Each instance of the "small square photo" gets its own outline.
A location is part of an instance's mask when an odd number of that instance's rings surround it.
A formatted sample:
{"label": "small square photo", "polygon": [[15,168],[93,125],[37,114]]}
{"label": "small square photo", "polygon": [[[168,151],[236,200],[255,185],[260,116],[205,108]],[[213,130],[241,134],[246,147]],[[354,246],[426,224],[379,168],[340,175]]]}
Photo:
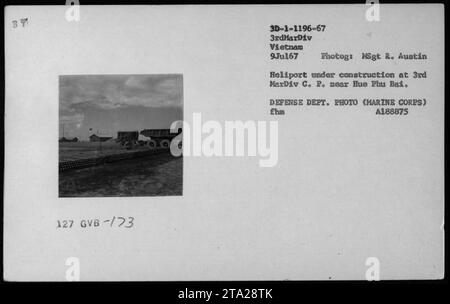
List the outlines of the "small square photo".
{"label": "small square photo", "polygon": [[181,74],[156,74],[154,75],[64,75],[59,77],[59,197],[105,197],[128,196],[181,196],[183,187],[183,156],[171,153],[171,144],[177,143],[181,147],[182,129],[172,127],[178,125],[183,119],[183,78]]}

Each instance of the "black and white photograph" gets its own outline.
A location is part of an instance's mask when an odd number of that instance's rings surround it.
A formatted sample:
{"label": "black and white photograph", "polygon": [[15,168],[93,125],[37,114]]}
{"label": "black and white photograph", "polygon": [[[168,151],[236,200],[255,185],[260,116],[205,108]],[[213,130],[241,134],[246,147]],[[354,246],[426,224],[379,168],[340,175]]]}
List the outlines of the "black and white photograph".
{"label": "black and white photograph", "polygon": [[[363,1],[352,3],[187,5],[147,4],[103,5],[64,1],[57,5],[9,5],[4,8],[5,24],[5,140],[3,244],[3,280],[10,282],[132,282],[169,283],[171,290],[163,298],[184,303],[290,303],[269,282],[282,288],[292,283],[321,282],[441,281],[446,277],[445,206],[445,69],[446,7],[441,3],[388,3],[384,1]],[[195,282],[214,282],[207,288],[195,288]],[[297,301],[302,296],[292,284]],[[156,303],[150,291],[148,301]]]}
{"label": "black and white photograph", "polygon": [[181,131],[171,132],[171,123],[183,120],[183,75],[63,75],[59,77],[59,197],[143,196],[170,196],[182,195],[183,179],[183,156],[174,157],[170,151],[171,142]]}

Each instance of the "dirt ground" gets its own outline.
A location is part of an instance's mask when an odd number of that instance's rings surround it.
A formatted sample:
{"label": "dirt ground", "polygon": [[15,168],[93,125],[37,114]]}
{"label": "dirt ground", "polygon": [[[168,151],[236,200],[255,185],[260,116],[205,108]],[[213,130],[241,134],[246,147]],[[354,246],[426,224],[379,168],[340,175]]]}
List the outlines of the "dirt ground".
{"label": "dirt ground", "polygon": [[59,173],[59,197],[97,197],[120,196],[173,196],[182,195],[183,177],[183,162],[182,157],[174,157],[169,153],[121,161],[88,168],[67,171]]}

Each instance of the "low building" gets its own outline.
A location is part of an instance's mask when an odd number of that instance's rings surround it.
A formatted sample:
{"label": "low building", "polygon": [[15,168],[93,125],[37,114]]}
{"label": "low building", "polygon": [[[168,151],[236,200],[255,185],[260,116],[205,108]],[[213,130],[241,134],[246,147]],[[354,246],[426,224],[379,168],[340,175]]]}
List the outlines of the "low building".
{"label": "low building", "polygon": [[90,136],[89,137],[90,142],[104,142],[108,140],[112,139],[112,137],[99,136],[95,134],[94,134]]}
{"label": "low building", "polygon": [[59,139],[59,142],[78,142],[78,138],[77,137],[71,138],[73,139],[69,139],[67,138],[63,137]]}

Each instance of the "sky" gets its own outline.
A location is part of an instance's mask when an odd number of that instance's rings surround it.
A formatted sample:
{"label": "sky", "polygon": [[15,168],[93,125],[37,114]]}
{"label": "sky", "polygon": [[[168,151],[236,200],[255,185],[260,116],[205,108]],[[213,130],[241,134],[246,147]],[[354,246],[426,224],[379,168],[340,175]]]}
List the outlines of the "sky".
{"label": "sky", "polygon": [[168,74],[166,75],[65,75],[59,77],[59,137],[63,137],[63,129],[65,138],[76,137],[81,140],[88,140],[89,136],[95,133],[104,136],[110,136],[116,138],[118,131],[139,131],[152,128],[170,128],[171,122],[183,119],[183,86],[181,74]]}

